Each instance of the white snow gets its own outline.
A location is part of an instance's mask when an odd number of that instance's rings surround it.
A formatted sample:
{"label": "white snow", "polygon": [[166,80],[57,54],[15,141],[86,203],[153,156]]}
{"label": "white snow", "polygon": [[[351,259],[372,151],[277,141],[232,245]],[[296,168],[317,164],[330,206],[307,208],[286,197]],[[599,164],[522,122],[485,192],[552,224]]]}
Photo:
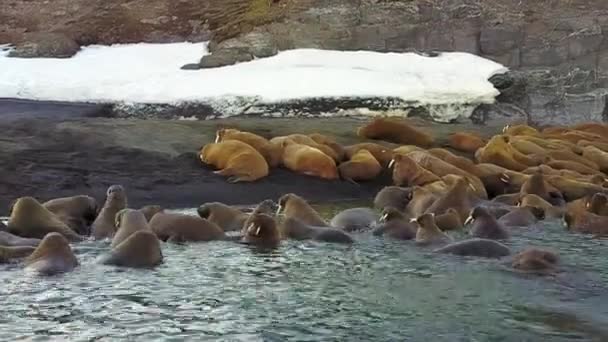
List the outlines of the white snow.
{"label": "white snow", "polygon": [[27,99],[69,101],[179,104],[183,102],[209,101],[215,103],[240,97],[251,98],[263,103],[273,103],[295,99],[345,97],[396,97],[421,106],[433,106],[438,113],[433,114],[443,120],[455,115],[452,110],[440,110],[460,105],[492,103],[498,92],[488,80],[491,75],[508,70],[500,64],[468,53],[444,53],[437,57],[426,57],[412,53],[382,53],[366,51],[340,51],[309,49],[300,49],[281,52],[276,56],[220,68],[197,70],[179,70],[182,65],[198,61],[207,52],[206,43],[140,44],[106,46],[87,46],[70,59],[39,58],[35,59],[7,58],[8,51],[0,51],[0,96]]}

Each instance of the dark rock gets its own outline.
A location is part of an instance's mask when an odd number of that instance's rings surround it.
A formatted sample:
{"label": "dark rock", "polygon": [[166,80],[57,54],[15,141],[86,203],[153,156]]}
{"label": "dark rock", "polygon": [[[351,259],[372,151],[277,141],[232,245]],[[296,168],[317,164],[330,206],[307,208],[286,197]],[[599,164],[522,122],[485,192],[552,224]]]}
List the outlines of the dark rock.
{"label": "dark rock", "polygon": [[254,57],[252,53],[245,49],[233,48],[231,49],[223,49],[215,51],[211,55],[207,55],[202,58],[200,62],[200,68],[212,68],[219,67],[236,64],[237,63],[251,61]]}
{"label": "dark rock", "polygon": [[522,32],[522,28],[520,27],[507,24],[491,24],[482,27],[479,39],[481,53],[491,55],[502,55],[511,51],[515,48],[520,45],[523,37]]}
{"label": "dark rock", "polygon": [[186,64],[181,67],[180,69],[183,70],[197,70],[201,69],[201,68],[200,64],[194,63],[189,63],[191,64]]}
{"label": "dark rock", "polygon": [[15,49],[9,53],[9,57],[28,58],[67,58],[71,57],[79,51],[80,47],[74,40],[63,34],[59,33],[32,33],[30,34],[26,34],[22,42],[16,44]]}

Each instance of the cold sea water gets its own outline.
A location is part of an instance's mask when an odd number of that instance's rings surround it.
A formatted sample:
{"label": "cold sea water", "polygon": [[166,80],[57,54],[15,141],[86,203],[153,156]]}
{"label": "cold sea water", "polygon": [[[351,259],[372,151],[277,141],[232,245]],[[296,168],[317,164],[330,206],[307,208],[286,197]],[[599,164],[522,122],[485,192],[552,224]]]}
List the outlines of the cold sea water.
{"label": "cold sea water", "polygon": [[[153,270],[123,269],[96,264],[97,257],[109,249],[108,242],[85,242],[73,246],[81,264],[73,273],[44,278],[24,272],[21,265],[0,265],[0,341],[80,341],[107,340],[175,341],[192,340],[242,341],[590,341],[608,341],[608,241],[567,233],[558,221],[547,221],[533,227],[514,230],[509,246],[515,251],[530,246],[547,247],[559,252],[561,265],[556,275],[542,276],[511,272],[505,261],[434,254],[429,250],[410,243],[379,238],[367,233],[355,233],[356,243],[351,246],[311,242],[285,242],[276,250],[261,250],[230,242],[217,242],[181,245],[162,244],[165,263]],[[329,218],[338,208],[334,204],[319,207]],[[465,233],[454,233],[455,238],[463,240]]]}

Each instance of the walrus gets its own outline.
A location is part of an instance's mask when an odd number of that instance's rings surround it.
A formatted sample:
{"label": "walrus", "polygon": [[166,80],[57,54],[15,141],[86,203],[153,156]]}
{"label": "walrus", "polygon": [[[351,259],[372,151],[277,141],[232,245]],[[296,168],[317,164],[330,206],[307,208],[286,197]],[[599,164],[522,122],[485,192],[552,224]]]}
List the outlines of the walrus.
{"label": "walrus", "polygon": [[11,247],[27,246],[32,247],[37,247],[41,240],[36,238],[23,238],[4,231],[0,231],[0,246]]}
{"label": "walrus", "polygon": [[334,243],[341,243],[350,244],[354,243],[353,238],[346,232],[340,229],[325,226],[316,226],[307,224],[294,217],[288,217],[282,222],[281,229],[285,237],[297,240],[310,240]]}
{"label": "walrus", "polygon": [[118,228],[113,238],[111,243],[111,247],[114,248],[128,238],[129,236],[138,231],[143,230],[151,231],[147,221],[143,213],[137,210],[129,209],[123,209],[118,212],[115,218],[115,226]]}
{"label": "walrus", "polygon": [[409,217],[417,217],[421,215],[437,200],[438,196],[430,191],[422,187],[416,186],[411,188],[412,197],[407,206],[405,211]]}
{"label": "walrus", "polygon": [[219,202],[210,202],[202,205],[197,209],[197,212],[200,217],[214,223],[226,232],[233,231],[239,231],[243,228],[243,224],[250,215],[238,209]]}
{"label": "walrus", "polygon": [[121,210],[127,208],[127,197],[125,189],[120,185],[112,185],[107,189],[105,202],[99,214],[91,226],[91,234],[94,239],[98,239],[112,238],[116,231],[115,218],[117,213]]}
{"label": "walrus", "polygon": [[162,212],[164,212],[164,209],[159,205],[148,205],[141,207],[139,210],[145,217],[148,222],[150,221],[153,216],[157,213]]}
{"label": "walrus", "polygon": [[583,152],[582,156],[588,160],[594,162],[603,173],[608,173],[608,152],[605,152],[596,147],[592,146],[587,146],[583,148]]}
{"label": "walrus", "polygon": [[353,155],[350,160],[340,163],[338,168],[341,178],[353,182],[356,181],[366,181],[375,179],[382,171],[382,166],[369,151],[362,149]]}
{"label": "walrus", "polygon": [[[106,255],[99,258],[99,262],[103,264],[123,267],[138,268],[152,268],[162,263],[163,259],[160,243],[156,235],[150,231],[146,230],[139,230],[130,235],[129,237],[116,246]],[[168,215],[166,214],[159,214],[154,217],[160,215]]]}
{"label": "walrus", "polygon": [[434,143],[434,138],[429,134],[401,120],[397,120],[389,118],[377,117],[365,125],[357,129],[357,135],[360,137],[370,139],[383,140],[399,144],[411,145],[415,145],[423,147],[431,147]]}
{"label": "walrus", "polygon": [[254,215],[260,214],[264,214],[273,217],[279,208],[278,204],[271,199],[267,199],[260,202],[253,210],[248,216],[244,222],[241,228],[241,235],[244,236],[247,232],[247,227],[251,225],[251,221],[254,217]]}
{"label": "walrus", "polygon": [[294,172],[330,180],[338,179],[338,170],[334,159],[318,149],[310,146],[296,143],[289,139],[282,142],[283,151],[282,164],[288,169]]}
{"label": "walrus", "polygon": [[601,193],[597,193],[592,195],[591,199],[586,204],[586,210],[597,215],[604,216],[608,216],[608,195]]}
{"label": "walrus", "polygon": [[528,167],[539,165],[530,158],[519,152],[509,145],[509,137],[505,135],[497,135],[492,137],[484,147],[477,150],[475,158],[480,163],[486,163],[495,164],[514,171],[522,171]]}
{"label": "walrus", "polygon": [[505,226],[498,222],[495,218],[485,207],[477,206],[471,210],[469,217],[465,220],[465,225],[472,224],[469,234],[475,237],[496,240],[507,240],[510,236]]}
{"label": "walrus", "polygon": [[602,186],[595,184],[566,178],[566,177],[554,175],[549,175],[545,177],[547,182],[552,186],[558,190],[563,195],[563,199],[569,202],[598,192],[604,192],[605,190]]}
{"label": "walrus", "polygon": [[393,157],[393,152],[391,148],[375,143],[366,142],[368,143],[360,143],[348,146],[344,148],[347,159],[351,159],[357,152],[363,149],[369,151],[374,157],[383,167],[387,167]]}
{"label": "walrus", "polygon": [[330,147],[336,154],[338,162],[344,160],[346,156],[346,153],[344,147],[332,138],[322,134],[316,133],[308,134],[308,136],[317,143]]}
{"label": "walrus", "polygon": [[541,208],[536,207],[532,206],[521,206],[523,207],[518,207],[512,210],[498,219],[498,223],[502,224],[504,226],[523,227],[532,225],[545,218],[545,211]]}
{"label": "walrus", "polygon": [[[551,159],[556,160],[574,162],[580,164],[584,166],[588,169],[590,169],[597,173],[598,170],[600,170],[599,164],[593,160],[588,158],[583,155],[580,155],[569,150],[564,149],[562,150],[548,151],[543,154]],[[582,152],[584,153],[584,148]]]}
{"label": "walrus", "polygon": [[326,145],[317,143],[310,137],[306,135],[302,134],[291,134],[286,136],[281,136],[275,137],[270,140],[271,143],[280,146],[285,146],[285,142],[288,141],[300,145],[304,145],[309,147],[314,148],[320,151],[324,154],[332,159],[335,163],[341,161],[340,158],[332,148]]}
{"label": "walrus", "polygon": [[287,218],[293,217],[308,225],[315,226],[327,226],[326,221],[318,214],[316,210],[309,205],[305,199],[293,193],[289,193],[281,196],[278,202],[279,206],[277,211],[277,215],[283,213],[284,217]]}
{"label": "walrus", "polygon": [[266,214],[256,213],[257,214],[252,214],[245,229],[245,233],[241,241],[247,244],[259,245],[267,247],[274,247],[278,246],[281,240],[281,234],[274,218]]}
{"label": "walrus", "polygon": [[475,153],[478,149],[483,147],[485,144],[484,140],[479,136],[473,133],[461,132],[456,132],[448,136],[447,142],[450,147],[458,151],[469,153]]}
{"label": "walrus", "polygon": [[445,149],[439,148],[433,148],[428,150],[428,152],[438,158],[474,176],[479,176],[480,172],[473,161],[469,159],[464,157],[458,156],[449,151]]}
{"label": "walrus", "polygon": [[227,140],[238,140],[251,146],[261,154],[266,161],[269,167],[278,167],[280,164],[282,156],[282,150],[278,144],[271,143],[270,141],[265,138],[250,132],[245,132],[235,129],[223,128],[216,131],[216,138],[215,143],[220,143]]}
{"label": "walrus", "polygon": [[509,145],[519,152],[526,155],[537,154],[541,155],[546,153],[547,150],[531,141],[524,139],[511,138],[509,141]]}
{"label": "walrus", "polygon": [[524,124],[519,124],[513,125],[507,124],[509,125],[504,126],[502,132],[503,134],[508,135],[518,136],[519,135],[540,136],[540,132],[536,129],[528,125]]}
{"label": "walrus", "polygon": [[421,186],[442,180],[441,178],[430,171],[422,167],[408,156],[401,154],[395,154],[393,158],[389,164],[389,168],[393,168],[392,176],[394,186]]}
{"label": "walrus", "polygon": [[386,186],[377,193],[374,199],[374,207],[380,211],[386,207],[391,207],[396,208],[400,210],[405,210],[407,206],[412,198],[412,189],[408,188],[393,186]]}
{"label": "walrus", "polygon": [[605,142],[602,136],[596,134],[580,131],[572,130],[568,130],[568,131],[561,133],[543,134],[543,138],[548,139],[555,139],[564,141],[575,144],[582,140],[594,140],[601,141]]}
{"label": "walrus", "polygon": [[558,256],[552,251],[535,248],[529,248],[516,254],[513,258],[511,266],[515,269],[521,271],[544,272],[553,270],[558,261]]}
{"label": "walrus", "polygon": [[590,122],[588,123],[584,123],[573,126],[572,129],[577,131],[581,131],[598,135],[604,137],[608,137],[608,125],[607,125],[603,123],[594,122]]}
{"label": "walrus", "polygon": [[17,235],[21,237],[42,239],[49,233],[56,232],[61,234],[72,241],[82,241],[83,237],[78,234],[71,229],[51,212],[43,206],[35,199],[31,197],[21,197],[13,205],[7,227],[9,233]]}
{"label": "walrus", "polygon": [[545,176],[540,172],[532,175],[522,186],[520,192],[520,196],[522,197],[529,194],[534,194],[540,197],[546,201],[553,204],[557,204],[562,203],[563,197],[559,190],[552,186],[549,182],[545,180]]}
{"label": "walrus", "polygon": [[8,227],[4,224],[4,222],[0,220],[0,232],[4,231],[8,231]]}
{"label": "walrus", "polygon": [[398,209],[391,207],[385,207],[383,210],[377,226],[371,233],[375,236],[385,235],[395,239],[404,240],[410,240],[415,238],[417,229],[412,223],[408,221],[405,215]]}
{"label": "walrus", "polygon": [[416,151],[426,151],[426,150],[420,147],[413,145],[402,145],[398,147],[397,147],[392,150],[393,151],[393,155],[396,154],[403,154],[405,155],[411,152]]}
{"label": "walrus", "polygon": [[521,207],[532,207],[541,209],[544,213],[545,218],[562,218],[564,213],[562,208],[553,205],[545,200],[539,196],[534,194],[526,194],[528,195],[521,196],[519,200],[516,204],[516,206]]}
{"label": "walrus", "polygon": [[26,258],[25,262],[26,270],[31,270],[43,275],[54,275],[59,273],[63,273],[71,271],[79,265],[78,261],[71,248],[67,239],[62,234],[55,232],[51,232],[46,235],[31,255]]}
{"label": "walrus", "polygon": [[444,212],[435,216],[435,221],[437,226],[443,231],[459,230],[463,228],[463,223],[457,210],[453,208],[449,208]]}
{"label": "walrus", "polygon": [[0,264],[10,263],[27,257],[33,253],[36,247],[28,246],[0,246]]}
{"label": "walrus", "polygon": [[583,148],[583,152],[584,152],[584,148],[590,146],[594,147],[604,152],[608,152],[608,143],[606,142],[590,141],[584,140],[580,140],[577,144],[577,146],[579,146]]}
{"label": "walrus", "polygon": [[471,210],[472,206],[468,192],[470,185],[466,179],[460,178],[454,183],[446,193],[441,196],[431,205],[426,209],[425,213],[434,213],[435,217],[446,212],[450,208],[454,209],[459,215],[461,222],[465,222]]}
{"label": "walrus", "polygon": [[331,227],[342,229],[349,232],[371,229],[373,225],[378,219],[378,215],[373,209],[362,207],[360,208],[351,208],[343,210],[335,215],[330,222]]}
{"label": "walrus", "polygon": [[557,160],[551,159],[544,162],[544,164],[554,169],[559,170],[567,170],[574,171],[580,174],[585,175],[595,175],[600,174],[599,170],[591,168],[577,162],[565,160]]}
{"label": "walrus", "polygon": [[201,242],[217,240],[221,240],[225,238],[225,232],[218,225],[200,217],[190,215],[174,213],[157,213],[149,223],[149,226],[159,239],[163,241],[182,242]]}
{"label": "walrus", "polygon": [[564,169],[558,170],[551,167],[547,165],[542,164],[535,167],[530,167],[521,172],[528,175],[532,175],[536,173],[541,173],[545,175],[560,175],[565,177],[578,179],[581,178],[588,180],[594,177],[600,176],[601,175],[586,176],[579,173],[575,171]]}
{"label": "walrus", "polygon": [[256,149],[244,142],[237,140],[226,140],[219,143],[210,143],[205,145],[199,153],[199,157],[202,162],[213,166],[219,170],[213,172],[219,175],[228,177],[227,181],[230,183],[243,182],[252,182],[267,176],[269,173],[269,168],[268,164],[262,155]]}
{"label": "walrus", "polygon": [[466,240],[453,243],[433,251],[436,253],[441,253],[458,255],[463,256],[472,256],[490,258],[500,258],[511,254],[509,247],[495,240],[487,239],[474,238],[472,239]]}
{"label": "walrus", "polygon": [[450,243],[454,240],[451,237],[440,230],[435,223],[435,214],[431,213],[426,213],[414,219],[411,219],[411,222],[416,222],[418,226],[415,239],[416,244],[423,245],[428,245],[445,244]]}
{"label": "walrus", "polygon": [[91,224],[93,223],[97,215],[99,209],[96,199],[90,196],[82,195],[52,199],[42,204],[47,209],[54,214],[74,231],[81,235],[88,235]]}

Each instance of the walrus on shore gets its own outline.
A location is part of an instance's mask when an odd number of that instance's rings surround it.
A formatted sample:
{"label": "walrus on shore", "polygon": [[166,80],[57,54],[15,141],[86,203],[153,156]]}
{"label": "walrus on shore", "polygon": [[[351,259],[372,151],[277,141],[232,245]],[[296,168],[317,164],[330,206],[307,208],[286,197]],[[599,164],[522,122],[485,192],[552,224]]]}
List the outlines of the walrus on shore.
{"label": "walrus on shore", "polygon": [[529,226],[538,222],[545,218],[545,211],[541,208],[536,207],[532,206],[525,206],[521,207],[518,207],[512,210],[498,219],[498,223],[507,226],[520,227]]}
{"label": "walrus on shore", "polygon": [[509,145],[509,137],[505,135],[496,135],[489,140],[487,144],[476,152],[476,158],[479,163],[489,163],[498,165],[514,171],[522,171],[528,167],[539,165],[530,158],[515,149]]}
{"label": "walrus on shore", "polygon": [[344,147],[332,138],[322,134],[316,133],[308,134],[308,136],[317,143],[320,144],[325,145],[333,149],[337,156],[337,161],[341,161],[345,159],[346,153]]}
{"label": "walrus on shore", "polygon": [[35,199],[31,197],[20,197],[14,204],[11,211],[11,215],[8,222],[8,232],[22,237],[42,239],[49,233],[56,232],[73,241],[80,241],[84,238],[71,229],[51,212],[43,206]]}
{"label": "walrus on shore", "polygon": [[413,126],[406,123],[405,121],[388,118],[376,117],[365,125],[357,129],[357,135],[362,138],[383,140],[399,144],[411,145],[415,145],[423,147],[429,147],[434,144],[434,138],[427,133]]}
{"label": "walrus on shore", "polygon": [[159,205],[148,205],[141,207],[139,210],[145,217],[148,222],[152,219],[151,218],[157,213],[162,212],[165,210]]}
{"label": "walrus on shore", "polygon": [[459,178],[450,188],[446,193],[441,196],[431,205],[426,209],[425,213],[434,213],[436,216],[444,213],[451,208],[455,210],[459,215],[461,222],[464,222],[467,218],[471,210],[472,206],[468,192],[470,185],[467,180],[463,178]]}
{"label": "walrus on shore", "polygon": [[259,152],[264,158],[269,166],[270,167],[278,167],[280,164],[282,156],[282,150],[278,144],[274,144],[262,137],[253,133],[240,131],[236,129],[223,128],[216,131],[216,138],[215,143],[220,143],[227,140],[237,140],[245,143],[249,145]]}
{"label": "walrus on shore", "polygon": [[553,270],[558,261],[558,255],[551,251],[535,248],[529,248],[516,254],[513,258],[511,266],[515,269],[520,271],[535,272],[540,272],[542,273]]}
{"label": "walrus on shore", "polygon": [[293,217],[308,225],[317,226],[327,226],[326,221],[319,215],[315,209],[311,207],[305,199],[293,193],[283,195],[278,202],[278,206],[277,215],[283,213],[284,217],[287,218]]}
{"label": "walrus on shore", "polygon": [[129,209],[123,209],[116,214],[115,221],[115,226],[118,228],[113,238],[111,243],[111,247],[114,248],[125,240],[131,235],[136,232],[142,230],[151,231],[147,221],[143,213],[137,210]]}
{"label": "walrus on shore", "polygon": [[582,148],[584,154],[584,148],[590,146],[594,147],[604,152],[608,152],[608,142],[589,141],[585,140],[582,140],[577,143],[577,146],[583,147]]}
{"label": "walrus on shore", "polygon": [[592,146],[587,146],[583,148],[583,157],[593,162],[598,166],[599,170],[604,173],[608,173],[608,152],[603,151],[596,147]]}
{"label": "walrus on shore", "polygon": [[433,252],[440,253],[451,254],[463,256],[472,256],[490,258],[500,258],[511,254],[509,247],[495,240],[487,239],[474,238],[472,239],[456,242],[435,250]]}
{"label": "walrus on shore", "polygon": [[74,231],[81,235],[88,235],[91,224],[93,223],[97,215],[99,209],[96,199],[90,196],[82,195],[73,196],[53,199],[41,204],[47,209],[54,214]]}
{"label": "walrus on shore", "polygon": [[310,146],[296,143],[288,139],[282,143],[283,153],[282,164],[288,169],[294,172],[330,180],[338,179],[338,170],[334,159],[329,156],[318,149]]}
{"label": "walrus on shore", "polygon": [[294,217],[288,217],[282,222],[281,229],[285,237],[297,240],[310,240],[333,243],[341,243],[350,244],[354,243],[353,238],[346,232],[340,229],[325,226],[316,226],[307,224]]}
{"label": "walrus on shore", "polygon": [[280,136],[272,138],[270,141],[273,144],[284,147],[286,141],[290,141],[293,143],[300,145],[304,145],[309,147],[314,148],[320,151],[324,154],[329,157],[336,163],[341,161],[339,157],[333,149],[326,145],[317,143],[310,137],[306,135],[302,134],[291,134],[286,136]]}
{"label": "walrus on shore", "polygon": [[274,247],[278,246],[281,240],[281,233],[274,218],[266,214],[257,213],[252,215],[248,220],[248,224],[245,228],[245,233],[241,241],[248,244],[258,245],[268,247]]}
{"label": "walrus on shore", "polygon": [[553,175],[549,175],[545,177],[547,182],[556,189],[563,195],[563,199],[569,202],[595,193],[607,191],[600,185],[571,179],[561,176]]}
{"label": "walrus on shore", "polygon": [[393,168],[392,176],[394,186],[421,186],[442,180],[442,179],[430,171],[422,167],[408,156],[401,154],[395,154],[388,166]]}
{"label": "walrus on shore", "polygon": [[483,147],[485,144],[484,140],[479,136],[473,133],[459,132],[448,135],[448,145],[452,148],[459,151],[469,153],[475,153],[478,149]]}
{"label": "walrus on shore", "polygon": [[508,135],[513,135],[515,136],[520,135],[539,136],[540,132],[536,129],[530,126],[525,124],[521,124],[511,125],[507,124],[509,125],[504,126],[502,132],[503,134]]}
{"label": "walrus on shore", "polygon": [[378,226],[373,230],[372,234],[375,236],[385,235],[395,239],[404,240],[410,240],[415,238],[416,236],[417,227],[412,224],[400,210],[392,207],[385,207],[378,222]]}
{"label": "walrus on shore", "polygon": [[125,189],[120,185],[112,185],[107,189],[105,202],[99,214],[91,226],[91,234],[94,239],[104,239],[113,237],[116,231],[115,220],[116,214],[121,210],[127,208],[127,197]]}
{"label": "walrus on shore", "polygon": [[411,220],[411,222],[416,222],[418,226],[415,239],[416,243],[420,245],[428,245],[445,244],[450,243],[454,240],[450,236],[441,231],[437,226],[434,219],[435,215],[432,213],[427,213],[422,215],[417,218]]}
{"label": "walrus on shore", "polygon": [[496,240],[507,240],[510,236],[505,226],[496,220],[496,219],[485,207],[477,206],[471,210],[471,212],[464,225],[472,224],[469,234],[475,237]]}
{"label": "walrus on shore", "polygon": [[44,275],[52,275],[72,271],[79,263],[71,248],[67,239],[60,233],[53,232],[46,235],[31,255],[26,258],[25,265],[27,270],[31,270]]}
{"label": "walrus on shore", "polygon": [[338,228],[350,232],[370,229],[378,219],[378,215],[373,209],[362,207],[360,208],[351,208],[343,210],[335,215],[330,222],[330,227]]}
{"label": "walrus on shore", "polygon": [[11,247],[28,246],[33,247],[37,247],[41,240],[36,238],[23,238],[4,231],[0,231],[0,246]]}
{"label": "walrus on shore", "polygon": [[250,215],[238,209],[219,202],[210,202],[202,205],[197,209],[197,212],[200,217],[209,221],[217,225],[226,232],[233,231],[240,231],[243,227],[244,222]]}
{"label": "walrus on shore", "polygon": [[123,241],[112,249],[108,254],[99,258],[99,262],[103,264],[123,267],[140,268],[152,268],[162,263],[163,259],[160,243],[156,235],[150,231],[144,230],[139,230],[130,235],[127,239]]}
{"label": "walrus on shore", "polygon": [[396,208],[400,210],[405,210],[407,206],[412,198],[412,189],[408,188],[393,186],[386,186],[377,193],[374,199],[374,208],[381,210],[387,207],[391,207]]}
{"label": "walrus on shore", "polygon": [[360,143],[348,146],[344,148],[347,159],[351,159],[357,152],[364,149],[370,152],[374,157],[383,167],[387,167],[393,157],[393,152],[391,148],[375,143],[366,142],[368,143]]}
{"label": "walrus on shore", "polygon": [[382,171],[382,166],[369,151],[362,149],[353,155],[349,161],[342,162],[338,167],[339,172],[342,179],[350,181],[366,181],[375,179]]}
{"label": "walrus on shore", "polygon": [[547,150],[531,141],[525,139],[509,138],[509,145],[519,152],[526,155],[536,154],[541,155],[547,153]]}
{"label": "walrus on shore", "polygon": [[428,152],[438,158],[474,176],[478,177],[481,172],[477,168],[474,162],[467,158],[456,155],[449,151],[445,149],[441,148],[433,148],[428,150]]}
{"label": "walrus on shore", "polygon": [[605,123],[591,122],[587,122],[589,123],[584,123],[576,125],[571,128],[574,130],[581,131],[598,135],[604,137],[608,137],[608,127]]}
{"label": "walrus on shore", "polygon": [[256,149],[244,142],[237,140],[226,140],[219,143],[210,143],[205,145],[199,153],[199,157],[202,162],[206,164],[213,165],[217,170],[213,173],[223,176],[228,177],[227,181],[230,183],[243,182],[252,182],[267,176],[269,173],[269,168],[268,164],[262,155]]}
{"label": "walrus on shore", "polygon": [[0,246],[0,264],[11,263],[17,261],[27,257],[33,253],[36,247],[28,246]]}
{"label": "walrus on shore", "polygon": [[221,240],[225,238],[225,232],[218,225],[200,217],[190,215],[174,213],[157,213],[149,223],[149,226],[159,239],[163,241],[182,242],[201,242],[217,240]]}
{"label": "walrus on shore", "polygon": [[548,182],[545,180],[545,176],[540,172],[532,175],[522,186],[520,192],[521,197],[529,194],[533,194],[538,196],[550,203],[554,204],[559,204],[563,202],[563,197],[559,190],[554,187]]}

